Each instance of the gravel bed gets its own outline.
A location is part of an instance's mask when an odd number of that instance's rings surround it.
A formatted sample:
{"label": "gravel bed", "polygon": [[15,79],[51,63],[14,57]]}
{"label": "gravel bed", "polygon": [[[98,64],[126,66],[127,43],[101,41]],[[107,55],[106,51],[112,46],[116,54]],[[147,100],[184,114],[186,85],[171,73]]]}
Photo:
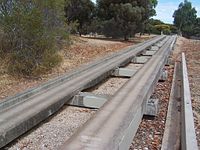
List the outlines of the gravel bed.
{"label": "gravel bed", "polygon": [[[98,85],[88,90],[87,91],[87,92],[91,92],[95,94],[106,95],[113,95],[126,83],[129,79],[130,78],[116,77],[112,77],[104,81]],[[144,65],[142,64],[136,64],[130,63],[124,68],[133,69],[138,69],[138,70]]]}
{"label": "gravel bed", "polygon": [[91,92],[95,94],[108,95],[113,95],[129,80],[129,78],[123,78],[114,77],[110,78],[107,80],[103,82],[97,86],[89,90],[87,90],[87,92]]}
{"label": "gravel bed", "polygon": [[62,110],[52,117],[37,127],[14,142],[10,145],[5,148],[7,150],[55,150],[59,148],[69,137],[73,135],[73,133],[87,121],[95,112],[95,110],[91,110],[89,109],[66,106]]}
{"label": "gravel bed", "polygon": [[131,69],[139,69],[145,65],[141,64],[135,64],[131,63],[127,65],[126,68]]}
{"label": "gravel bed", "polygon": [[153,98],[159,99],[159,111],[158,116],[148,119],[143,118],[141,123],[136,134],[130,147],[130,150],[154,150],[161,149],[162,140],[164,132],[165,125],[168,107],[168,105],[170,93],[172,81],[173,76],[174,66],[170,66],[165,68],[168,70],[169,75],[167,81],[163,82],[158,82],[154,92],[152,95],[152,99]]}

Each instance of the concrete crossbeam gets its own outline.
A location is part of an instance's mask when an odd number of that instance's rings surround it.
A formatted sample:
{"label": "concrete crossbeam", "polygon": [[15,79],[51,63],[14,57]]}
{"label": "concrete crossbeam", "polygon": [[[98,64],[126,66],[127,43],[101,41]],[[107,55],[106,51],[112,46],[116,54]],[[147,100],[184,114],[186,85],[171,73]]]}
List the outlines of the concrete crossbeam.
{"label": "concrete crossbeam", "polygon": [[112,74],[113,76],[122,77],[132,77],[138,70],[139,69],[135,69],[121,68],[117,68],[117,70],[116,68]]}
{"label": "concrete crossbeam", "polygon": [[173,64],[173,62],[172,58],[168,57],[170,58],[167,59],[166,66],[169,66]]}
{"label": "concrete crossbeam", "polygon": [[154,45],[158,47],[160,47],[158,48],[162,47],[163,43],[161,42],[158,43]]}
{"label": "concrete crossbeam", "polygon": [[137,70],[141,69],[144,65],[145,64],[137,64],[131,63],[127,66],[125,67],[127,68]]}
{"label": "concrete crossbeam", "polygon": [[162,71],[161,76],[159,80],[160,81],[162,82],[167,80],[168,76],[168,71],[167,70],[163,70],[163,73]]}
{"label": "concrete crossbeam", "polygon": [[111,96],[102,95],[98,95],[91,93],[85,92],[81,92],[81,93],[75,96],[74,97],[72,100],[67,103],[69,105],[81,107],[92,108],[97,109],[101,107]]}
{"label": "concrete crossbeam", "polygon": [[149,51],[151,50],[147,51],[142,55],[145,56],[152,56],[157,52],[155,51]]}
{"label": "concrete crossbeam", "polygon": [[139,57],[135,57],[132,61],[134,63],[140,64],[144,64],[152,57],[148,56],[137,56]]}
{"label": "concrete crossbeam", "polygon": [[157,46],[152,46],[151,49],[151,51],[158,51],[159,49],[159,47]]}
{"label": "concrete crossbeam", "polygon": [[146,109],[144,113],[144,115],[149,116],[153,116],[153,117],[157,116],[159,108],[159,100],[157,99],[149,99],[146,104]]}

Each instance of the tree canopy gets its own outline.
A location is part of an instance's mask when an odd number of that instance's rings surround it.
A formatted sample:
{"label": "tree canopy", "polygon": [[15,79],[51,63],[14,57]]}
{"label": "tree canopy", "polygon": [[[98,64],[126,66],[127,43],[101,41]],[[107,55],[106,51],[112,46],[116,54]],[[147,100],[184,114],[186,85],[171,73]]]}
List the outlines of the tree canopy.
{"label": "tree canopy", "polygon": [[173,15],[174,19],[174,23],[177,28],[178,28],[179,32],[182,32],[184,36],[189,36],[193,34],[193,29],[195,25],[197,17],[197,12],[195,8],[193,6],[192,8],[192,3],[186,0],[184,2],[180,3],[178,9],[176,10],[175,11]]}
{"label": "tree canopy", "polygon": [[97,0],[98,17],[103,21],[104,28],[103,29],[103,33],[107,36],[116,37],[114,38],[123,36],[126,41],[130,36],[134,36],[134,35],[137,31],[141,30],[145,23],[151,16],[155,15],[155,11],[154,9],[157,4],[157,0]]}
{"label": "tree canopy", "polygon": [[77,23],[78,30],[79,34],[86,34],[90,32],[97,32],[104,35],[108,37],[119,38],[123,37],[126,41],[130,36],[134,36],[138,32],[143,32],[148,19],[156,14],[155,9],[158,2],[157,0],[97,0],[96,5],[89,0],[67,0],[65,10],[67,21],[69,24],[74,22]]}
{"label": "tree canopy", "polygon": [[65,14],[68,23],[77,22],[78,26],[78,31],[80,35],[83,33],[87,32],[87,28],[90,23],[91,23],[93,15],[95,8],[94,3],[89,0],[68,0],[67,2],[66,0],[65,10]]}
{"label": "tree canopy", "polygon": [[152,19],[149,19],[145,26],[145,33],[160,34],[162,33],[167,35],[172,34],[177,34],[177,28],[172,24],[167,24],[161,21],[161,20],[150,18]]}
{"label": "tree canopy", "polygon": [[197,18],[196,21],[194,29],[194,35],[198,37],[200,37],[200,18]]}
{"label": "tree canopy", "polygon": [[10,60],[8,66],[8,70],[12,73],[27,75],[34,75],[41,73],[42,70],[45,71],[49,70],[60,62],[60,58],[57,53],[58,47],[57,40],[64,37],[66,32],[66,28],[64,20],[64,5],[63,7],[64,1],[62,0],[34,0],[30,1],[8,0],[0,0],[0,28],[1,32],[0,37],[0,50],[1,56],[8,56]]}

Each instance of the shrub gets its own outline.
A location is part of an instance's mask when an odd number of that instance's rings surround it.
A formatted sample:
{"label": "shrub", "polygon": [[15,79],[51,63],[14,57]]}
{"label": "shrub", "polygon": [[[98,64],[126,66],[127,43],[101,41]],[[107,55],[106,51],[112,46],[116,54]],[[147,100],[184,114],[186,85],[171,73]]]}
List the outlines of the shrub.
{"label": "shrub", "polygon": [[163,34],[168,35],[172,34],[171,33],[171,30],[169,29],[164,29],[163,32]]}
{"label": "shrub", "polygon": [[160,32],[155,26],[151,25],[150,32],[150,33],[154,34],[158,34],[159,36]]}
{"label": "shrub", "polygon": [[58,41],[68,37],[68,33],[65,31],[64,16],[64,11],[61,9],[64,9],[62,0],[55,1],[53,0],[44,0],[42,1],[38,0],[28,1],[8,0],[4,0],[0,3],[3,7],[0,8],[0,27],[2,28],[3,34],[0,35],[0,50],[5,55],[9,56],[10,60],[8,68],[8,71],[13,74],[24,75],[28,76],[33,75],[38,75],[44,72],[42,69],[43,67],[45,71],[51,70],[50,69],[60,63],[62,59],[60,57],[57,53],[59,48]]}

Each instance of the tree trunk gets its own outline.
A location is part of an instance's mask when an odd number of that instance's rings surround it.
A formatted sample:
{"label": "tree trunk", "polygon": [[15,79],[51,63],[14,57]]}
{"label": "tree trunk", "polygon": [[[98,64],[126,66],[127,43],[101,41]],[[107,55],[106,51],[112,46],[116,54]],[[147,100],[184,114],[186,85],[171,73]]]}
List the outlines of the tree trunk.
{"label": "tree trunk", "polygon": [[128,41],[127,35],[124,35],[124,40],[127,41]]}
{"label": "tree trunk", "polygon": [[79,34],[80,38],[82,34],[81,30],[82,32],[82,24],[80,22],[78,29]]}

